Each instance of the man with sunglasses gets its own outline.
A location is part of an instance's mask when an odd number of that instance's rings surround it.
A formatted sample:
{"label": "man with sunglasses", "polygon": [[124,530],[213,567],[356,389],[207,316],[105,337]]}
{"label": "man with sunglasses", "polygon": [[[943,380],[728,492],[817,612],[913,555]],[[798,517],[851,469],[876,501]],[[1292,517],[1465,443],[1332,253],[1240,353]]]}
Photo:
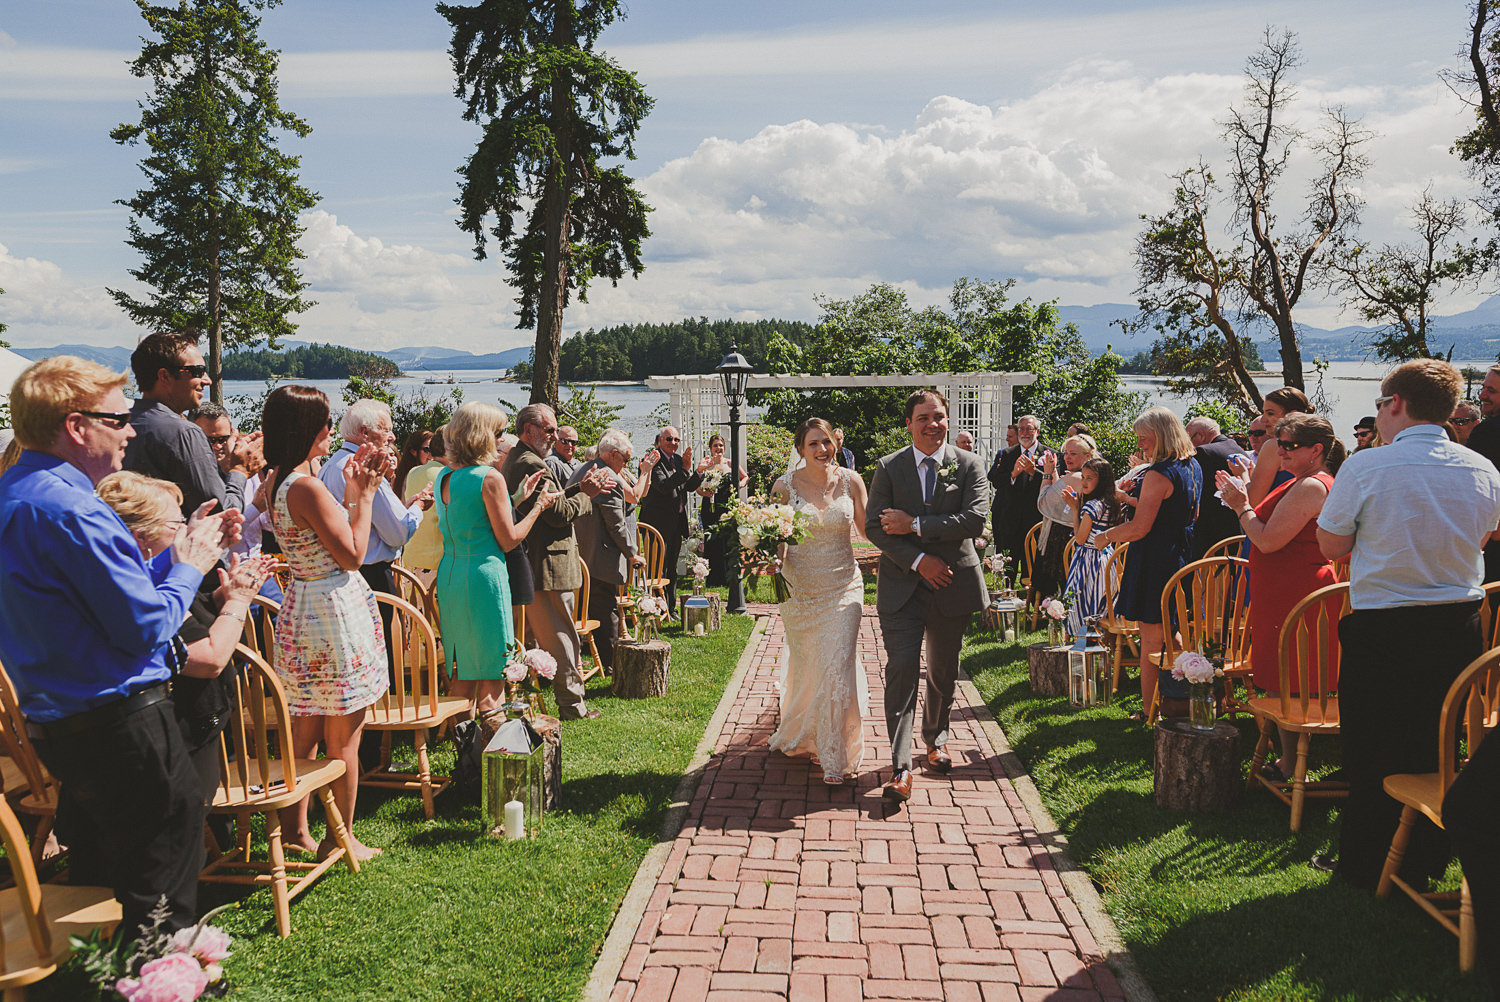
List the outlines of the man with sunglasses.
{"label": "man with sunglasses", "polygon": [[156,332],[141,340],[131,357],[131,367],[141,394],[129,411],[135,436],[127,446],[123,468],[175,483],[183,491],[183,514],[189,515],[208,498],[217,501],[219,510],[244,510],[248,469],[242,457],[234,457],[226,469],[222,468],[203,429],[183,416],[200,405],[203,390],[211,384],[195,335]]}
{"label": "man with sunglasses", "polygon": [[544,462],[559,484],[566,485],[571,478],[584,464],[575,458],[579,444],[579,437],[577,429],[570,426],[558,426],[555,444],[549,453],[545,458]]}
{"label": "man with sunglasses", "polygon": [[661,458],[652,469],[649,493],[640,501],[638,521],[650,525],[661,534],[665,547],[663,567],[668,583],[665,589],[670,617],[676,614],[676,570],[683,540],[688,531],[687,497],[701,485],[704,471],[711,463],[698,468],[693,467],[693,451],[690,445],[679,454],[681,435],[677,428],[668,426],[661,429],[655,438],[655,448]]}
{"label": "man with sunglasses", "polygon": [[159,900],[166,901],[166,931],[193,925],[203,848],[204,806],[199,782],[167,686],[183,652],[173,642],[204,576],[238,535],[239,513],[194,514],[167,550],[149,561],[118,515],[93,493],[96,483],[119,468],[133,432],[123,390],[125,376],[74,356],[55,356],[33,364],[17,380],[10,398],[16,436],[25,451],[0,480],[0,656],[13,682],[40,759],[62,783],[56,831],[70,848],[69,875],[73,883],[109,885],[122,906],[125,934],[133,940]]}

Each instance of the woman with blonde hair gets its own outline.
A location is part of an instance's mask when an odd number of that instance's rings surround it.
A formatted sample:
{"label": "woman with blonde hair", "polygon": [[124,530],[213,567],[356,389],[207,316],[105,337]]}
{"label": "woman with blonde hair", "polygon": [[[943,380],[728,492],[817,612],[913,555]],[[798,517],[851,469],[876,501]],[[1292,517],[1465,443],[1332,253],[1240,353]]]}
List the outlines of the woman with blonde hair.
{"label": "woman with blonde hair", "polygon": [[[504,412],[489,403],[471,402],[456,409],[443,433],[448,469],[439,473],[434,485],[439,529],[443,540],[443,554],[437,577],[437,595],[442,618],[444,657],[455,682],[454,694],[472,697],[480,721],[495,711],[505,688],[504,670],[515,634],[507,553],[516,549],[540,515],[560,494],[544,494],[523,519],[515,520],[510,490],[496,465],[499,441],[508,423]],[[529,497],[544,474],[538,470],[521,485],[520,498]]]}
{"label": "woman with blonde hair", "polygon": [[1043,460],[1043,479],[1037,502],[1038,511],[1044,516],[1038,543],[1037,556],[1032,573],[1032,593],[1041,600],[1061,592],[1065,584],[1067,569],[1063,559],[1068,540],[1072,539],[1078,523],[1078,511],[1069,505],[1067,490],[1071,489],[1073,498],[1084,494],[1080,472],[1085,464],[1098,455],[1096,443],[1090,435],[1079,433],[1066,438],[1061,448],[1062,469],[1058,469],[1058,453],[1048,451]]}
{"label": "woman with blonde hair", "polygon": [[1100,533],[1094,544],[1100,548],[1123,542],[1132,543],[1126,555],[1116,607],[1117,615],[1140,623],[1140,668],[1144,718],[1155,701],[1158,669],[1148,658],[1162,649],[1166,626],[1161,617],[1161,595],[1169,579],[1192,559],[1192,536],[1202,491],[1202,472],[1194,457],[1196,451],[1180,418],[1168,408],[1157,406],[1140,414],[1134,425],[1138,446],[1149,466],[1139,479],[1139,495],[1132,520]]}

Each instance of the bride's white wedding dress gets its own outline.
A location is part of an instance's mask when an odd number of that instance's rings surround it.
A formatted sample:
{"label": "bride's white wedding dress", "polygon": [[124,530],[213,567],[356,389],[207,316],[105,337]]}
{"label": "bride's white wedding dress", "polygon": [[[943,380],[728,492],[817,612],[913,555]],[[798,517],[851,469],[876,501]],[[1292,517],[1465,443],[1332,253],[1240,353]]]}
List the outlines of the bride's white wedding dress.
{"label": "bride's white wedding dress", "polygon": [[854,558],[850,534],[854,515],[854,502],[849,490],[850,471],[842,470],[824,509],[800,497],[789,475],[785,480],[793,508],[811,515],[810,532],[801,543],[787,547],[783,568],[792,596],[779,607],[787,641],[781,669],[779,726],[769,740],[771,749],[793,756],[815,755],[826,775],[850,776],[857,772],[863,757],[862,715],[867,699],[867,683],[860,665],[857,642],[863,608],[863,581]]}

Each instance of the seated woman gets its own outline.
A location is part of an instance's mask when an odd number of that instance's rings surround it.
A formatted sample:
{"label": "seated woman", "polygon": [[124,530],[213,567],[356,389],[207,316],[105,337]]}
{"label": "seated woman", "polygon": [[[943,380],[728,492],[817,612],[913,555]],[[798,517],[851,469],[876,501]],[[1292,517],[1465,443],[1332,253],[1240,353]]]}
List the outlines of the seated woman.
{"label": "seated woman", "polygon": [[[1279,652],[1282,625],[1294,606],[1312,592],[1337,582],[1333,563],[1323,556],[1317,538],[1317,520],[1346,452],[1328,419],[1306,413],[1292,413],[1276,423],[1274,445],[1280,457],[1279,467],[1289,476],[1254,507],[1226,474],[1220,473],[1217,480],[1224,501],[1237,512],[1241,528],[1250,544],[1250,575],[1255,584],[1255,597],[1249,607],[1253,684],[1274,694],[1280,691]],[[1268,777],[1283,782],[1292,776],[1287,754],[1296,748],[1297,734],[1281,731],[1281,758],[1265,767]],[[1299,664],[1293,647],[1290,678],[1296,695]],[[1337,637],[1330,655],[1332,667],[1337,665]],[[1330,688],[1337,685],[1336,667],[1331,669]],[[1328,614],[1338,617],[1336,606]]]}
{"label": "seated woman", "polygon": [[[235,554],[227,567],[207,576],[177,636],[183,646],[178,648],[179,662],[172,686],[172,700],[199,777],[205,802],[211,803],[219,782],[217,736],[226,728],[232,701],[227,687],[231,677],[223,672],[233,654],[253,598],[271,572],[275,557],[259,556],[242,559]],[[170,547],[184,524],[181,514],[182,492],[175,484],[123,470],[105,477],[95,491],[120,517],[135,538],[147,563]]]}

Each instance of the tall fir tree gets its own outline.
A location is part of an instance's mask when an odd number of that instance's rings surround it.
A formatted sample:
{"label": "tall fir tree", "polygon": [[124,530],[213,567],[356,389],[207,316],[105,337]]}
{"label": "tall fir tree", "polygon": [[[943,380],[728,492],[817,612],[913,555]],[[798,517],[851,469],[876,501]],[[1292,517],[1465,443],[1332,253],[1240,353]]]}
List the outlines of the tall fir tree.
{"label": "tall fir tree", "polygon": [[599,33],[625,11],[621,0],[486,0],[471,6],[439,4],[436,10],[454,27],[450,53],[457,80],[455,95],[465,101],[464,119],[482,124],[483,135],[461,171],[459,226],[474,236],[476,258],[485,259],[487,238],[492,236],[504,253],[512,284],[519,290],[519,325],[536,328],[531,400],[556,406],[563,312],[574,289],[585,302],[589,280],[602,276],[616,285],[627,269],[633,277],[643,271],[639,245],[649,234],[646,203],[622,168],[601,166],[601,159],[634,158],[633,139],[653,103],[634,74],[593,48]]}
{"label": "tall fir tree", "polygon": [[136,1],[154,39],[144,38],[142,52],[131,64],[132,74],[153,81],[139,123],[116,126],[110,137],[122,144],[144,143],[148,152],[140,163],[150,185],[121,203],[131,209],[128,244],[142,254],[143,265],[129,274],[155,290],[143,300],[111,288],[110,294],[135,322],[151,329],[192,330],[208,338],[207,359],[214,401],[222,401],[220,366],[223,348],[268,341],[272,346],[297,328],[292,316],[311,307],[296,262],[304,256],[295,243],[302,232],[298,214],[316,204],[317,195],[298,183],[298,159],[277,149],[278,132],[306,137],[311,127],[279,105],[276,76],[280,55],[259,39],[260,11],[278,5],[281,0],[183,0],[174,7]]}

